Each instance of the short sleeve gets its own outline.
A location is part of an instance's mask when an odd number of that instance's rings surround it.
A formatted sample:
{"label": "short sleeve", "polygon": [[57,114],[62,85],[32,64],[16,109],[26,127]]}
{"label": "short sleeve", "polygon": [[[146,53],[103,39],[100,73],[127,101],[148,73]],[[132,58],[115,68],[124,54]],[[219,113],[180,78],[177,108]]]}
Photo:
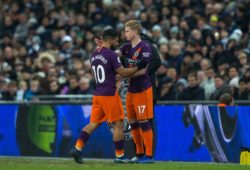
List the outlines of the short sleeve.
{"label": "short sleeve", "polygon": [[115,70],[122,66],[121,63],[120,59],[116,53],[114,51],[111,55],[113,56],[110,57],[112,65]]}
{"label": "short sleeve", "polygon": [[141,53],[141,60],[147,60],[145,61],[150,62],[152,58],[152,51],[150,45],[146,43],[143,43],[143,47]]}

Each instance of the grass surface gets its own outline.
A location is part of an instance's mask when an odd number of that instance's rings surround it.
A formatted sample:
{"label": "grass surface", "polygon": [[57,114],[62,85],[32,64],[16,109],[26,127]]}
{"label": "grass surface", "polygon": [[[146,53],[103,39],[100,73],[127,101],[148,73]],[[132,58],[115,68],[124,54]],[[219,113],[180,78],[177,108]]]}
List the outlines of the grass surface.
{"label": "grass surface", "polygon": [[28,157],[22,158],[10,158],[0,157],[0,169],[3,170],[82,170],[116,170],[114,169],[121,170],[250,170],[250,165],[228,164],[206,163],[198,163],[176,162],[156,162],[152,164],[115,164],[110,160],[85,160],[85,164],[77,164],[71,159],[66,159],[44,158],[31,158],[33,157],[27,158]]}

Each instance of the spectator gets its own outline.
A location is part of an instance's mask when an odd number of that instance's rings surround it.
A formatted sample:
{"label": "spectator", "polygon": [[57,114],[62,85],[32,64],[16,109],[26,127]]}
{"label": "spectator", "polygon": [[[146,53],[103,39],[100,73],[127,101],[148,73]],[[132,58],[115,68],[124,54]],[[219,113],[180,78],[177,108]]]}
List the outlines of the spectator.
{"label": "spectator", "polygon": [[188,87],[185,88],[182,93],[180,97],[180,100],[198,100],[196,101],[204,100],[205,98],[205,96],[204,89],[198,85],[197,75],[194,73],[190,73],[188,76]]}
{"label": "spectator", "polygon": [[29,27],[26,14],[25,13],[21,13],[21,15],[20,13],[18,17],[19,19],[19,23],[16,28],[15,30],[14,37],[17,41],[23,43],[25,42],[28,35]]}
{"label": "spectator", "polygon": [[51,54],[47,52],[43,52],[45,53],[42,53],[39,55],[37,63],[40,70],[46,73],[50,70],[49,69],[53,67],[55,62],[55,57]]}
{"label": "spectator", "polygon": [[193,56],[193,53],[189,52],[185,52],[183,58],[183,59],[180,70],[180,76],[183,77],[187,78],[188,74],[192,72],[194,69],[192,60]]}
{"label": "spectator", "polygon": [[247,78],[246,81],[246,86],[248,94],[248,99],[250,99],[250,78]]}
{"label": "spectator", "polygon": [[7,90],[3,92],[2,97],[3,100],[11,100],[13,101],[17,100],[17,91],[18,87],[17,86],[17,82],[13,81],[12,80],[9,84],[8,82],[7,89]]}
{"label": "spectator", "polygon": [[40,83],[38,79],[37,78],[33,78],[29,83],[29,87],[27,91],[27,92],[24,97],[25,100],[35,100],[35,97],[40,94]]}
{"label": "spectator", "polygon": [[67,64],[67,60],[70,58],[72,53],[73,47],[72,37],[68,35],[64,35],[61,41],[61,44],[62,48],[61,48],[58,60],[58,62],[61,62]]}
{"label": "spectator", "polygon": [[240,51],[242,52],[239,52],[237,59],[238,59],[240,66],[239,71],[241,76],[242,75],[245,73],[246,69],[250,68],[249,67],[249,63],[250,65],[249,60],[247,55],[244,51]]}
{"label": "spectator", "polygon": [[28,89],[28,85],[26,81],[20,80],[22,81],[19,81],[17,93],[17,100],[22,101],[20,100],[24,100],[24,97]]}
{"label": "spectator", "polygon": [[153,41],[157,44],[158,44],[164,41],[164,42],[168,42],[167,38],[163,36],[162,31],[162,29],[160,25],[154,25],[152,28],[152,35]]}
{"label": "spectator", "polygon": [[60,94],[60,86],[57,80],[51,80],[49,83],[49,94],[53,95],[57,95]]}
{"label": "spectator", "polygon": [[168,58],[167,57],[166,61],[168,64],[169,65],[176,68],[179,75],[180,70],[181,60],[181,45],[179,43],[175,42],[173,43],[171,43],[170,46],[170,50]]}
{"label": "spectator", "polygon": [[231,80],[235,78],[237,78],[239,81],[239,72],[237,66],[233,65],[231,66],[229,66],[228,71],[229,80]]}
{"label": "spectator", "polygon": [[215,90],[211,95],[210,99],[213,100],[219,100],[220,96],[225,93],[231,93],[230,87],[229,86],[224,80],[222,76],[218,75],[216,76],[215,77]]}
{"label": "spectator", "polygon": [[7,89],[7,85],[6,81],[2,75],[0,75],[0,99],[2,100],[3,99],[3,95]]}
{"label": "spectator", "polygon": [[[236,65],[238,72],[238,77],[244,76],[247,82],[249,65],[248,56],[250,47],[249,34],[250,30],[249,23],[250,14],[247,10],[250,4],[249,2],[236,1],[218,2],[205,1],[201,3],[198,1],[184,1],[181,3],[173,3],[170,1],[124,1],[114,0],[110,3],[103,1],[76,1],[72,2],[64,1],[19,1],[10,0],[1,2],[0,9],[2,18],[0,32],[0,72],[4,74],[4,79],[17,82],[20,80],[31,81],[33,76],[42,71],[49,76],[48,81],[57,79],[60,84],[60,89],[66,93],[68,86],[66,76],[71,69],[76,69],[76,76],[92,78],[89,66],[89,58],[96,46],[93,42],[93,37],[109,25],[119,30],[122,36],[124,33],[124,27],[123,23],[129,19],[139,19],[144,28],[142,29],[144,33],[152,36],[158,48],[162,63],[164,63],[157,72],[161,74],[157,81],[160,82],[162,77],[166,76],[166,67],[175,67],[177,73],[175,82],[180,77],[186,77],[188,73],[195,69],[195,71],[202,70],[205,74],[209,68],[213,68],[219,75],[223,76],[224,82],[229,85],[231,79],[233,79],[233,69],[228,70],[229,67]],[[207,85],[204,92],[207,100],[213,90],[213,80],[208,78],[202,82],[206,82],[209,79],[211,84],[209,89]],[[47,58],[42,61],[39,59],[40,55],[47,52],[54,56],[53,60]],[[48,73],[51,67],[57,69],[57,74]],[[192,53],[191,62],[189,57],[184,55],[187,53]]]}
{"label": "spectator", "polygon": [[184,90],[188,85],[188,82],[185,80],[187,79],[181,78],[177,81],[176,85],[177,87],[177,100],[180,100],[181,98],[181,96]]}
{"label": "spectator", "polygon": [[207,78],[205,74],[202,70],[198,70],[197,73],[197,77],[198,83],[202,88],[201,83],[204,82]]}
{"label": "spectator", "polygon": [[210,60],[206,58],[203,58],[200,62],[200,67],[202,71],[206,72],[206,71],[208,68],[212,67],[212,64]]}
{"label": "spectator", "polygon": [[171,67],[171,66],[167,68],[166,76],[167,76],[172,79],[173,83],[177,83],[176,82],[178,78],[177,75],[178,77],[177,72],[177,71],[175,67]]}
{"label": "spectator", "polygon": [[239,81],[239,89],[238,94],[236,100],[248,100],[249,99],[248,96],[249,98],[249,93],[247,89],[246,82],[244,78],[241,78]]}
{"label": "spectator", "polygon": [[193,54],[192,63],[193,61],[193,66],[196,70],[200,70],[201,68],[200,67],[200,63],[203,58],[203,55],[201,51],[195,51]]}
{"label": "spectator", "polygon": [[161,61],[165,61],[168,57],[169,50],[169,46],[168,43],[161,43],[159,46],[159,53]]}
{"label": "spectator", "polygon": [[79,86],[79,92],[77,93],[82,94],[92,94],[93,89],[92,88],[90,85],[92,85],[90,83],[90,79],[85,77],[83,77],[80,79]]}
{"label": "spectator", "polygon": [[67,93],[68,94],[79,94],[80,88],[79,89],[79,84],[77,76],[72,75],[71,77],[70,75],[69,82],[69,89]]}
{"label": "spectator", "polygon": [[209,100],[211,95],[215,89],[215,84],[214,75],[215,77],[214,69],[211,67],[209,67],[206,71],[205,73],[206,79],[201,82],[200,85],[205,91],[205,99],[208,100]]}
{"label": "spectator", "polygon": [[174,81],[173,82],[172,78],[165,76],[167,77],[164,77],[160,83],[160,89],[158,98],[159,100],[163,100],[172,101],[177,99],[177,90],[175,86]]}
{"label": "spectator", "polygon": [[250,68],[249,68],[245,71],[244,76],[244,77],[247,81],[249,77],[250,79]]}
{"label": "spectator", "polygon": [[227,69],[229,68],[229,64],[226,59],[222,58],[223,59],[219,59],[217,63],[217,70],[218,74],[225,78],[227,81],[228,78],[226,72],[227,74]]}

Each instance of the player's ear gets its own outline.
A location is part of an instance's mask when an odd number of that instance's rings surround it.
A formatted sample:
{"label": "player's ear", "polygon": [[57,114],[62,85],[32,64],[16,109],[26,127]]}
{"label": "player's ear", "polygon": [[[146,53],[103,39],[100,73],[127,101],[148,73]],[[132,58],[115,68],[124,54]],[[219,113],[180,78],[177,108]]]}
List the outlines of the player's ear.
{"label": "player's ear", "polygon": [[108,43],[111,44],[113,44],[113,39],[108,39]]}

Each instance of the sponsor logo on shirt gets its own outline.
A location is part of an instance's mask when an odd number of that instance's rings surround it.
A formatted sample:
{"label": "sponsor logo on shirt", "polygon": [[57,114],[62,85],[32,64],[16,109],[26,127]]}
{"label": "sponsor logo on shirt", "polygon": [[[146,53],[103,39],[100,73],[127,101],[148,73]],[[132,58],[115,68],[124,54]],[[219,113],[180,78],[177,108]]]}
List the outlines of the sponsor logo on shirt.
{"label": "sponsor logo on shirt", "polygon": [[128,60],[129,67],[133,67],[134,66],[142,60],[138,59],[128,59],[127,62]]}
{"label": "sponsor logo on shirt", "polygon": [[143,52],[142,55],[144,57],[149,57],[150,55],[150,53],[148,52]]}

